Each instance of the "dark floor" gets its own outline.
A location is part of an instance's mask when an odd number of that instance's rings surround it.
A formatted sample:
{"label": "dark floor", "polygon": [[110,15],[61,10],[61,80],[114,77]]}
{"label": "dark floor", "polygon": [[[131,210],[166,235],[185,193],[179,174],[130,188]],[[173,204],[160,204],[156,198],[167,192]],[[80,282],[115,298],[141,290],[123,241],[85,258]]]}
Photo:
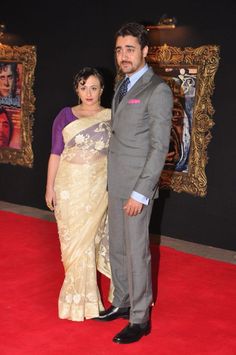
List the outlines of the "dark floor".
{"label": "dark floor", "polygon": [[[157,242],[164,246],[168,246],[177,250],[201,256],[212,259],[214,259],[234,264],[236,264],[236,251],[227,250],[199,244],[181,240],[164,236],[150,235],[152,242]],[[0,210],[3,210],[13,212],[20,214],[39,218],[50,221],[54,221],[54,216],[52,212],[35,208],[19,205],[14,204],[6,202],[0,201]]]}

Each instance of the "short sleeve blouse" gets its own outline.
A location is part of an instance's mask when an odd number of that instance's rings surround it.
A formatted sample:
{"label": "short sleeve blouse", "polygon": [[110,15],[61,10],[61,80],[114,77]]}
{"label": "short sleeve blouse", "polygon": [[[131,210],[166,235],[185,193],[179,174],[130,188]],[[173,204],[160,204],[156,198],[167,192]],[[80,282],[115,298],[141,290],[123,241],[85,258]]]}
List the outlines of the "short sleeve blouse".
{"label": "short sleeve blouse", "polygon": [[58,114],[54,120],[52,130],[52,139],[51,154],[61,155],[62,152],[64,148],[64,141],[62,133],[62,131],[66,125],[67,125],[76,119],[76,117],[74,116],[70,107],[64,107]]}

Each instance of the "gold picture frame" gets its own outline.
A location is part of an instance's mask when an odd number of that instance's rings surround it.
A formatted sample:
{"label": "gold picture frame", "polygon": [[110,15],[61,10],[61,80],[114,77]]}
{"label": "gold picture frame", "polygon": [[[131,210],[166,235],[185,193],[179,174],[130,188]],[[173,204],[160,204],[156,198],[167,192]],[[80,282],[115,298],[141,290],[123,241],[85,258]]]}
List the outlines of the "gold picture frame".
{"label": "gold picture frame", "polygon": [[[19,165],[29,167],[33,166],[32,134],[33,118],[35,98],[33,91],[34,74],[36,63],[36,50],[35,46],[26,45],[22,46],[10,46],[1,44],[0,47],[0,132],[0,163],[10,163],[14,165]],[[2,128],[4,124],[6,128]]]}
{"label": "gold picture frame", "polygon": [[177,192],[185,192],[197,196],[205,196],[207,192],[207,179],[205,169],[208,160],[207,151],[207,147],[212,137],[210,130],[214,124],[212,116],[215,112],[211,101],[211,97],[215,88],[214,83],[215,76],[219,63],[219,46],[215,45],[206,45],[196,48],[187,47],[185,48],[173,47],[166,45],[161,46],[150,46],[148,54],[147,61],[154,71],[164,79],[172,89],[174,101],[170,148],[160,180],[160,188],[170,188]]}

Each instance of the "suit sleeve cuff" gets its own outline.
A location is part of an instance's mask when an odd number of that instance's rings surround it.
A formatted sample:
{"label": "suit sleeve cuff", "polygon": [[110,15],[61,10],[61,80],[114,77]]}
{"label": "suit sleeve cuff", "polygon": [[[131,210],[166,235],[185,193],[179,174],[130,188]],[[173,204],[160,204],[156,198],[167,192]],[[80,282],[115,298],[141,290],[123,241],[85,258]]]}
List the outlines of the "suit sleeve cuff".
{"label": "suit sleeve cuff", "polygon": [[139,193],[135,191],[133,191],[131,195],[131,199],[132,198],[137,201],[145,205],[148,205],[149,203],[149,198],[146,197]]}

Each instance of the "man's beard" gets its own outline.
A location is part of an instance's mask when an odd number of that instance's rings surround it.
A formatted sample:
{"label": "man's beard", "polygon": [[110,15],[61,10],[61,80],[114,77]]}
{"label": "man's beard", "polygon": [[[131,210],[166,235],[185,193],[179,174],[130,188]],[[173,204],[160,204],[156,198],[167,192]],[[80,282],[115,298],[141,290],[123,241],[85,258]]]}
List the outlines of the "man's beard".
{"label": "man's beard", "polygon": [[[134,70],[132,63],[133,62],[126,61],[122,61],[119,66],[120,70],[125,73],[132,73]],[[124,67],[124,64],[128,64],[126,65]]]}

